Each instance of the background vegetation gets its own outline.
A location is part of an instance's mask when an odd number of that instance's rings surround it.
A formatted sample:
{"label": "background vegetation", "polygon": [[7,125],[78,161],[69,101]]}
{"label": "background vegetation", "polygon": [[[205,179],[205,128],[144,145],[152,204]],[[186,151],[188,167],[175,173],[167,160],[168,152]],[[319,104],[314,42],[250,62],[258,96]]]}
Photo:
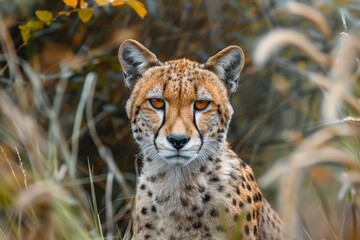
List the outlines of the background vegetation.
{"label": "background vegetation", "polygon": [[91,0],[81,1],[0,0],[0,239],[56,239],[123,238],[129,225],[137,170],[141,165],[124,110],[125,102],[129,94],[123,84],[121,70],[117,57],[117,50],[122,41],[129,38],[137,39],[158,55],[160,61],[184,57],[202,62],[222,48],[232,44],[240,45],[246,54],[246,66],[242,74],[238,92],[232,97],[235,113],[228,138],[234,150],[254,168],[265,194],[282,214],[289,232],[294,232],[298,239],[356,239],[360,238],[359,186],[360,178],[359,103],[360,3],[356,0],[291,1],[181,0],[148,0],[142,4],[136,0],[121,1]]}

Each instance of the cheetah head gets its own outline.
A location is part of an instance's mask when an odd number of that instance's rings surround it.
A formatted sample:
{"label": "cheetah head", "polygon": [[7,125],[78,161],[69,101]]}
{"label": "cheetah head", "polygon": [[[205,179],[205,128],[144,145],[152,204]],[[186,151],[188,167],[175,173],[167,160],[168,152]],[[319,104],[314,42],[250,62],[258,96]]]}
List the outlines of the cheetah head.
{"label": "cheetah head", "polygon": [[229,101],[229,96],[236,90],[240,73],[244,65],[244,55],[242,49],[236,46],[227,47],[209,59],[206,63],[202,64],[185,59],[175,60],[163,63],[159,61],[155,55],[138,42],[134,40],[127,40],[121,44],[119,51],[119,58],[124,74],[126,86],[132,91],[126,106],[127,114],[131,121],[133,135],[142,152],[147,159],[171,166],[189,166],[195,162],[204,162],[210,156],[215,157],[219,152],[226,139],[226,135],[233,111]]}

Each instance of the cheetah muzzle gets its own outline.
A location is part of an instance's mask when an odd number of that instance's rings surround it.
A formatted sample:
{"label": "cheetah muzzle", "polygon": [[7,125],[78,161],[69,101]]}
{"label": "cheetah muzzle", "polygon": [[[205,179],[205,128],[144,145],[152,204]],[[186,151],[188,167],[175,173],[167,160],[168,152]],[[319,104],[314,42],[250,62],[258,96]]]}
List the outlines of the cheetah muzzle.
{"label": "cheetah muzzle", "polygon": [[119,59],[124,73],[125,85],[132,91],[126,106],[127,114],[131,122],[132,133],[139,146],[143,159],[143,167],[139,177],[135,201],[134,223],[132,229],[133,239],[227,239],[232,232],[240,232],[242,239],[284,239],[281,220],[262,195],[257,185],[252,169],[240,159],[229,147],[226,138],[233,110],[228,97],[236,91],[241,71],[244,65],[244,53],[238,46],[229,46],[210,58],[203,64],[185,59],[160,62],[155,55],[134,39],[122,42],[119,51]]}

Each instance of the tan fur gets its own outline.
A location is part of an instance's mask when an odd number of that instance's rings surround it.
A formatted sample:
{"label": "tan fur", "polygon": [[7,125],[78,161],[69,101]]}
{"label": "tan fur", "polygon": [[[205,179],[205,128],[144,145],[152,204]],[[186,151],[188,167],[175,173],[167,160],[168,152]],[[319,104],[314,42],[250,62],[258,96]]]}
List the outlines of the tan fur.
{"label": "tan fur", "polygon": [[[242,50],[235,46],[228,47],[211,58],[204,64],[182,59],[161,63],[144,47],[133,39],[121,44],[119,55],[126,77],[127,85],[132,91],[126,106],[127,113],[132,122],[133,135],[140,147],[144,160],[136,194],[133,233],[133,239],[227,239],[230,233],[239,228],[243,239],[283,239],[281,220],[263,197],[257,185],[252,169],[241,160],[229,147],[226,141],[226,136],[233,111],[229,101],[229,95],[236,90],[238,77],[243,67],[244,57]],[[188,142],[178,149],[170,142],[169,136],[187,136]],[[194,108],[194,101],[207,99],[211,102],[206,109],[199,111]],[[166,103],[164,109],[155,109],[148,100],[153,98],[160,99]]]}

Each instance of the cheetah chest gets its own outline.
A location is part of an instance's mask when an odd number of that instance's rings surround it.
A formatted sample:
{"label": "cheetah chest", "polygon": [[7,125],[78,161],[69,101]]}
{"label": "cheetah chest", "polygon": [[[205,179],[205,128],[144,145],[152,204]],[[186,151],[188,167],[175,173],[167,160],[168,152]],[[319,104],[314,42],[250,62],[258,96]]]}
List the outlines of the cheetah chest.
{"label": "cheetah chest", "polygon": [[[229,232],[237,224],[241,232],[251,239],[257,235],[257,227],[262,198],[251,172],[247,172],[247,166],[241,163],[239,159],[228,160],[224,163],[219,159],[213,159],[210,165],[199,165],[199,172],[187,174],[185,169],[170,172],[151,175],[151,172],[144,171],[140,177],[136,199],[136,212],[134,229],[135,239],[226,239],[225,232]],[[174,177],[177,173],[181,178]]]}

